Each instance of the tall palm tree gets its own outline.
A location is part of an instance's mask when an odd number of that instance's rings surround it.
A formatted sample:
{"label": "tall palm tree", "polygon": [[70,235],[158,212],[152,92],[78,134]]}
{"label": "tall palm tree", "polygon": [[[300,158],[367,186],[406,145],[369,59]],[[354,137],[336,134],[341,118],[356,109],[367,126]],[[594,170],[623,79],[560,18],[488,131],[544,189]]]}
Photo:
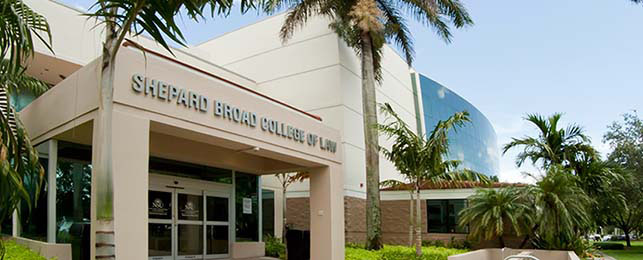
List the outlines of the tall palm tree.
{"label": "tall palm tree", "polygon": [[[94,126],[97,127],[97,142],[96,146],[97,160],[94,166],[96,181],[101,184],[96,187],[97,232],[102,232],[107,235],[97,236],[96,247],[102,246],[101,257],[108,258],[115,258],[113,240],[114,223],[113,218],[113,186],[111,133],[114,83],[115,59],[118,51],[126,36],[130,35],[134,36],[145,33],[151,36],[154,40],[171,53],[172,52],[165,38],[184,46],[185,39],[175,19],[179,12],[185,11],[189,18],[197,21],[202,18],[205,8],[209,7],[212,15],[224,15],[229,13],[233,4],[233,0],[178,0],[174,1],[160,0],[98,0],[90,9],[95,11],[87,16],[99,18],[105,27],[105,39],[102,51],[99,90],[99,107],[97,119]],[[241,11],[244,12],[255,5],[253,0],[241,0]]]}
{"label": "tall palm tree", "polygon": [[[459,225],[469,225],[470,229],[470,235],[475,238],[480,239],[490,240],[497,237],[502,248],[506,245],[502,235],[510,234],[522,235],[525,231],[527,226],[533,221],[531,204],[521,195],[519,188],[504,188],[500,189],[478,189],[475,194],[468,199],[468,206],[459,213]],[[508,226],[510,230],[504,229]]]}
{"label": "tall palm tree", "polygon": [[528,159],[535,165],[540,164],[545,169],[553,165],[560,164],[567,167],[572,167],[575,163],[583,158],[596,157],[596,152],[589,143],[589,137],[585,135],[582,127],[574,124],[569,125],[565,128],[558,128],[558,124],[562,114],[557,113],[547,118],[537,114],[530,114],[524,119],[534,124],[538,128],[539,132],[537,137],[512,138],[512,141],[503,147],[503,154],[514,148],[522,147],[523,149],[517,156],[516,165],[520,166]]}
{"label": "tall palm tree", "polygon": [[394,143],[390,149],[379,147],[387,159],[391,161],[409,183],[415,193],[416,206],[415,213],[415,237],[416,255],[422,255],[421,246],[422,239],[421,224],[421,215],[420,192],[423,187],[428,184],[439,185],[457,185],[463,181],[477,181],[488,182],[488,178],[484,175],[467,170],[458,170],[459,161],[445,160],[449,146],[448,135],[449,131],[454,131],[469,121],[469,114],[465,112],[460,112],[453,115],[446,120],[438,122],[427,138],[417,134],[397,115],[389,104],[381,105],[381,111],[391,119],[388,123],[377,125],[377,129],[390,139],[394,139]]}
{"label": "tall palm tree", "polygon": [[378,249],[382,247],[379,193],[379,176],[378,133],[374,126],[378,123],[375,87],[376,81],[381,81],[381,67],[382,49],[385,42],[389,40],[400,48],[410,66],[413,60],[414,52],[413,44],[405,16],[408,16],[435,30],[439,37],[447,42],[451,41],[450,23],[458,28],[473,24],[472,20],[460,0],[433,0],[419,1],[397,0],[267,0],[263,3],[265,11],[272,13],[284,7],[290,8],[280,32],[280,36],[284,42],[291,38],[295,31],[306,23],[310,17],[318,15],[331,19],[329,27],[342,39],[361,56],[363,121],[365,140],[367,206],[367,249]]}

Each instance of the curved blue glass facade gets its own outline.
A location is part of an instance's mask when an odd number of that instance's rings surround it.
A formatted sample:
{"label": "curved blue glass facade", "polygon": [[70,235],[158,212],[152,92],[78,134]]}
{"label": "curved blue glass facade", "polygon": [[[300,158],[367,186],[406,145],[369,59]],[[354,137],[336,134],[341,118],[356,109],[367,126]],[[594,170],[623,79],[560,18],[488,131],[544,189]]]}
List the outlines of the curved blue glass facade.
{"label": "curved blue glass facade", "polygon": [[456,131],[451,131],[449,137],[449,150],[448,159],[455,160],[461,160],[463,168],[470,169],[491,176],[497,175],[499,171],[499,151],[497,145],[497,139],[495,131],[493,127],[489,121],[479,110],[466,100],[444,86],[427,77],[420,74],[419,79],[423,111],[424,128],[425,134],[431,132],[439,120],[444,120],[457,112],[467,111],[470,115],[471,122]]}

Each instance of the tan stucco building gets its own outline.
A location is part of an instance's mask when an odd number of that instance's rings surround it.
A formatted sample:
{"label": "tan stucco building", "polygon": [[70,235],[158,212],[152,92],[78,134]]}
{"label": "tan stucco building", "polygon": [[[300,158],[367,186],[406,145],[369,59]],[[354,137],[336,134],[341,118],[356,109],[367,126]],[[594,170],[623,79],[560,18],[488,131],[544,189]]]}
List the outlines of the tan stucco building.
{"label": "tan stucco building", "polygon": [[[114,102],[114,175],[117,255],[130,259],[189,259],[238,258],[262,255],[264,235],[282,237],[283,192],[273,173],[311,171],[311,179],[291,186],[286,194],[288,223],[291,228],[311,231],[311,259],[343,259],[344,242],[363,242],[365,237],[365,168],[359,56],[329,29],[327,20],[314,18],[286,44],[277,37],[284,15],[276,15],[196,45],[167,52],[145,37],[131,38],[118,54]],[[14,98],[21,110],[21,117],[48,170],[48,191],[41,199],[48,207],[36,209],[35,217],[14,217],[13,235],[41,241],[42,248],[62,248],[70,244],[74,260],[93,258],[98,254],[92,245],[97,237],[94,194],[97,183],[92,173],[96,140],[93,124],[98,112],[98,69],[96,65],[104,37],[102,26],[80,15],[81,11],[51,0],[24,0],[47,18],[51,26],[54,54],[39,42],[27,73],[52,85],[51,90],[34,100],[27,92]],[[390,103],[411,128],[426,134],[427,117],[419,83],[421,78],[390,46],[384,46],[382,63],[383,78],[376,90],[378,103]],[[408,217],[398,213],[408,210],[408,193],[404,191],[383,191],[381,195],[384,237],[385,243],[405,244]],[[461,207],[473,188],[422,191],[424,228],[431,217],[428,209],[432,204],[444,217],[447,208]],[[465,238],[466,232],[454,231],[451,223],[425,233],[425,239]],[[403,179],[393,165],[382,156],[380,162],[381,179]],[[381,136],[380,145],[389,146],[392,142]],[[489,153],[477,155],[484,157],[498,152],[491,148]],[[445,91],[443,86],[439,93],[444,99]]]}
{"label": "tan stucco building", "polygon": [[[119,259],[185,259],[244,258],[261,256],[265,253],[261,233],[261,175],[299,171],[310,172],[311,251],[312,259],[344,259],[344,235],[342,147],[335,145],[342,140],[340,132],[323,124],[322,118],[258,92],[255,82],[177,48],[173,56],[146,38],[127,40],[117,55],[113,100],[112,146],[114,203],[114,236],[115,256]],[[96,158],[97,144],[95,122],[99,114],[98,103],[99,64],[100,28],[89,30],[94,24],[68,7],[49,1],[30,1],[31,5],[48,18],[52,28],[55,55],[39,47],[28,73],[52,84],[51,89],[22,108],[20,117],[47,167],[46,217],[41,214],[28,216],[33,221],[14,218],[14,235],[34,238],[43,242],[39,245],[51,251],[70,243],[73,259],[102,259],[108,256],[100,248],[110,244],[94,246],[98,236],[112,235],[96,229],[96,187],[102,185],[91,167]],[[64,260],[68,255],[62,254],[59,259]]]}

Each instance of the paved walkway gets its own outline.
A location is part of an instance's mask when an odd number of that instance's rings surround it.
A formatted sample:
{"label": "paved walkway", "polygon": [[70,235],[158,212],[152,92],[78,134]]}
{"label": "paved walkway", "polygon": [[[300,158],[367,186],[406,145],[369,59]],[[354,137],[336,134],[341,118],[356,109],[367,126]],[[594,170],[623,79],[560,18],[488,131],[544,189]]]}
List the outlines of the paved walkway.
{"label": "paved walkway", "polygon": [[266,257],[260,257],[258,258],[251,258],[239,259],[242,260],[279,260],[278,258]]}
{"label": "paved walkway", "polygon": [[600,254],[604,256],[603,257],[598,259],[599,260],[616,260],[616,259],[604,253],[599,251]]}

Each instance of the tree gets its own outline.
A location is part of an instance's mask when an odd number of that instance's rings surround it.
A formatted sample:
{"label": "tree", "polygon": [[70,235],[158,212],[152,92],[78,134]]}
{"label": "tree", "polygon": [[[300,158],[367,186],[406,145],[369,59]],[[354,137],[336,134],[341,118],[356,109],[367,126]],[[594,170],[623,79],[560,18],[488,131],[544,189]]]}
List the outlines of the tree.
{"label": "tree", "polygon": [[[37,95],[47,90],[47,85],[36,79],[24,74],[25,67],[22,65],[34,54],[34,35],[50,49],[51,36],[47,20],[20,0],[3,0],[0,12],[0,169],[0,220],[0,224],[11,216],[18,208],[21,201],[25,201],[29,209],[33,207],[39,195],[44,177],[44,170],[38,160],[38,154],[31,144],[26,131],[21,123],[15,110],[11,104],[11,98],[10,93],[16,93],[22,90],[29,90]],[[4,248],[0,240],[0,258],[4,258]]]}
{"label": "tree", "polygon": [[440,37],[447,42],[451,41],[450,23],[458,28],[473,24],[472,20],[460,0],[430,0],[426,1],[376,0],[266,0],[264,7],[265,12],[272,13],[284,7],[290,8],[280,32],[280,36],[284,42],[291,38],[295,31],[306,23],[311,16],[319,15],[331,19],[330,27],[342,39],[361,56],[363,121],[365,140],[367,202],[366,206],[367,230],[367,249],[378,249],[382,247],[379,193],[379,174],[378,133],[374,127],[378,122],[375,89],[376,81],[381,81],[381,69],[382,47],[387,40],[396,44],[404,54],[409,67],[413,61],[414,51],[413,44],[409,30],[406,24],[405,14],[429,27],[433,28]]}
{"label": "tree", "polygon": [[[511,234],[522,235],[526,231],[525,227],[533,222],[532,214],[533,210],[530,203],[523,198],[519,189],[515,188],[502,188],[500,189],[478,189],[475,194],[468,199],[468,206],[460,212],[459,224],[464,226],[469,224],[470,230],[470,236],[479,239],[490,240],[497,237],[502,248],[506,247],[503,237],[506,234]],[[511,230],[505,230],[508,224]]]}
{"label": "tree", "polygon": [[611,186],[611,190],[614,194],[611,196],[601,197],[602,212],[606,214],[606,219],[608,223],[618,227],[623,230],[626,236],[627,246],[631,246],[630,239],[631,233],[643,225],[643,122],[635,111],[623,115],[623,122],[614,122],[608,127],[608,131],[603,137],[603,141],[609,144],[612,150],[607,156],[609,162],[615,165],[622,171],[624,178],[619,180]]}
{"label": "tree", "polygon": [[449,131],[454,131],[459,127],[463,126],[465,122],[469,122],[469,113],[461,112],[455,114],[443,121],[438,122],[427,138],[418,135],[397,115],[389,104],[383,104],[381,108],[382,113],[388,116],[391,120],[387,123],[377,125],[377,129],[384,135],[391,139],[395,139],[391,149],[379,147],[386,158],[390,160],[409,183],[416,194],[415,225],[415,237],[416,255],[422,255],[421,246],[422,241],[420,191],[426,184],[445,185],[457,185],[462,181],[477,181],[488,182],[488,178],[484,175],[467,170],[458,170],[459,161],[446,160],[443,158],[447,155],[449,146],[448,135]]}
{"label": "tree", "polygon": [[588,144],[590,140],[584,133],[583,128],[574,124],[569,125],[565,128],[558,128],[558,124],[562,114],[557,113],[547,118],[537,114],[530,114],[524,119],[534,124],[538,128],[539,132],[537,137],[532,137],[526,136],[522,138],[512,138],[512,141],[503,147],[503,155],[509,150],[515,148],[522,147],[523,149],[517,156],[516,165],[520,166],[528,159],[535,165],[539,164],[545,169],[553,165],[562,165],[566,167],[572,167],[576,162],[582,158],[595,157],[596,153],[592,146]]}
{"label": "tree", "polygon": [[[97,129],[96,147],[97,159],[94,166],[96,183],[102,183],[96,187],[96,200],[97,232],[102,232],[107,235],[97,236],[96,247],[103,246],[101,257],[110,257],[115,258],[115,248],[113,244],[113,233],[114,229],[113,214],[113,186],[111,133],[115,63],[117,53],[127,34],[135,36],[144,33],[151,36],[154,40],[171,53],[172,52],[165,38],[184,46],[185,39],[175,19],[179,12],[185,12],[189,18],[197,21],[202,18],[205,8],[209,6],[212,15],[228,14],[233,4],[233,0],[179,0],[175,1],[157,0],[98,0],[90,9],[95,11],[87,16],[99,18],[105,27],[105,39],[102,50],[99,90],[99,104],[98,115],[94,125]],[[241,11],[244,12],[255,5],[253,0],[241,0]]]}
{"label": "tree", "polygon": [[[281,173],[275,174],[282,186],[282,225],[283,223],[282,230],[282,242],[287,246],[287,235],[286,237],[287,231],[287,189],[291,184],[297,182],[301,182],[310,177],[309,172],[299,172],[295,173]],[[288,257],[288,251],[286,247],[285,255],[285,259],[289,258]]]}
{"label": "tree", "polygon": [[578,177],[569,173],[569,170],[559,165],[552,165],[536,184],[529,186],[524,189],[525,195],[532,203],[531,207],[535,210],[534,217],[535,215],[534,224],[532,228],[532,240],[538,248],[547,249],[572,250],[578,238],[585,234],[591,226],[591,218],[587,210],[591,200],[582,189],[578,185]]}

